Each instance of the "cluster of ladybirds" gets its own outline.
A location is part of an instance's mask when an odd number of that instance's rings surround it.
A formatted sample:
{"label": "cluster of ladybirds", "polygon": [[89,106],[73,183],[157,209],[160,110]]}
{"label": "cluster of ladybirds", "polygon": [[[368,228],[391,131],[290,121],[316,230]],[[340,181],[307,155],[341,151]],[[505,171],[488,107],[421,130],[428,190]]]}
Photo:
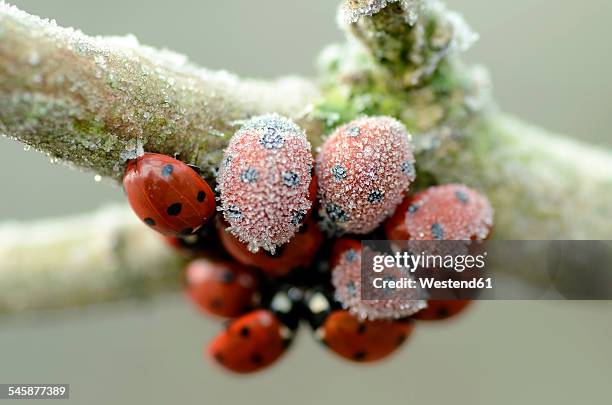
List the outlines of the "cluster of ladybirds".
{"label": "cluster of ladybirds", "polygon": [[356,362],[377,361],[393,353],[411,333],[415,320],[445,319],[461,312],[470,301],[368,301],[360,299],[361,239],[424,240],[479,240],[488,238],[491,229],[493,212],[486,198],[466,186],[453,184],[433,187],[412,195],[407,192],[415,177],[414,161],[409,134],[401,123],[390,117],[360,118],[336,129],[321,147],[315,160],[305,134],[294,122],[275,114],[253,117],[232,137],[216,176],[216,193],[200,175],[197,169],[169,156],[149,153],[128,162],[123,184],[132,208],[149,227],[161,233],[171,245],[194,256],[184,272],[188,298],[204,313],[231,320],[225,329],[208,345],[207,353],[216,363],[239,374],[258,371],[274,363],[286,350],[302,320],[311,325],[316,338],[341,357]]}

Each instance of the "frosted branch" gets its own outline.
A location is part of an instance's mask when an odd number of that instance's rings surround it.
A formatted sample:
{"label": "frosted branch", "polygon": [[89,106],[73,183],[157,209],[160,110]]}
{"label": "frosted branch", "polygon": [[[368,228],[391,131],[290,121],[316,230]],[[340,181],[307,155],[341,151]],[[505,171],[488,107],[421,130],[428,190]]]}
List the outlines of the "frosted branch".
{"label": "frosted branch", "polygon": [[183,161],[200,166],[210,176],[239,120],[265,112],[277,112],[301,121],[308,105],[317,97],[317,89],[309,82],[299,78],[286,78],[271,82],[240,79],[226,72],[213,72],[196,67],[181,55],[140,45],[134,37],[89,37],[73,29],[58,27],[54,22],[35,17],[4,3],[0,3],[0,132],[46,153],[53,159],[58,159],[115,179],[120,179],[126,159],[135,157],[145,150],[180,156]]}

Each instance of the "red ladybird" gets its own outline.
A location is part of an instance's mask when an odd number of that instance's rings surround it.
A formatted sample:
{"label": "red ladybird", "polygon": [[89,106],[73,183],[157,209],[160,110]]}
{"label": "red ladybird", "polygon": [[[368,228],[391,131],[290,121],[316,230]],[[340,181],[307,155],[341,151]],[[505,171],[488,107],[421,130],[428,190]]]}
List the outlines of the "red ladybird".
{"label": "red ladybird", "polygon": [[190,234],[197,230],[211,218],[215,212],[215,197],[210,187],[199,175],[196,171],[181,161],[162,154],[147,153],[129,162],[124,175],[123,184],[131,207],[141,220],[153,229],[165,235],[173,236]]}
{"label": "red ladybird", "polygon": [[464,311],[464,309],[472,302],[469,300],[451,300],[447,301],[441,300],[429,300],[427,308],[424,309],[414,315],[413,318],[419,320],[442,320],[450,318]]}
{"label": "red ladybird", "polygon": [[[379,320],[398,319],[407,317],[424,308],[426,304],[422,298],[420,289],[406,289],[400,296],[392,297],[386,297],[383,291],[373,288],[370,283],[362,283],[362,256],[366,263],[370,263],[374,255],[379,254],[368,247],[363,248],[360,241],[342,238],[338,240],[334,246],[331,259],[332,273],[331,281],[335,289],[335,298],[342,306],[359,319]],[[406,276],[400,267],[386,268],[385,277],[401,278]]]}
{"label": "red ladybird", "polygon": [[248,269],[240,265],[228,262],[205,259],[195,259],[186,267],[187,294],[191,301],[202,311],[221,317],[236,317],[251,309],[258,299],[257,280],[254,274]]}
{"label": "red ladybird", "polygon": [[342,256],[345,254],[353,255],[353,254],[357,255],[361,254],[362,247],[362,243],[358,240],[347,238],[339,238],[333,245],[330,263],[332,269],[338,265],[342,259]]}
{"label": "red ladybird", "polygon": [[235,260],[244,265],[257,267],[263,271],[267,275],[275,277],[283,276],[290,272],[293,268],[302,267],[307,267],[311,265],[318,250],[323,242],[323,235],[317,223],[314,219],[308,219],[299,229],[290,242],[280,247],[277,247],[274,254],[262,249],[255,253],[251,252],[248,248],[247,244],[240,242],[236,237],[226,230],[226,224],[222,221],[218,221],[218,234],[222,244],[226,250]]}
{"label": "red ladybird", "polygon": [[264,309],[251,312],[235,320],[208,345],[207,354],[218,364],[231,371],[238,373],[249,373],[259,371],[272,364],[282,356],[291,340],[293,333],[288,327],[283,324],[273,312]]}
{"label": "red ladybird", "polygon": [[413,324],[410,319],[392,320],[361,320],[347,311],[339,309],[339,305],[331,299],[329,295],[317,290],[307,295],[305,302],[307,318],[315,333],[315,337],[336,354],[348,360],[359,362],[372,362],[380,360],[388,356],[401,346],[410,335],[413,329]]}
{"label": "red ladybird", "polygon": [[447,184],[428,188],[403,201],[394,214],[385,224],[385,232],[388,240],[484,240],[489,238],[493,222],[493,209],[487,198],[473,189],[461,184]]}
{"label": "red ladybird", "polygon": [[395,321],[379,320],[372,321],[368,320],[361,321],[346,310],[338,310],[331,313],[324,323],[317,331],[317,337],[323,341],[333,352],[346,359],[358,362],[372,362],[380,360],[390,355],[403,344],[412,331],[413,327],[410,321],[404,320]]}

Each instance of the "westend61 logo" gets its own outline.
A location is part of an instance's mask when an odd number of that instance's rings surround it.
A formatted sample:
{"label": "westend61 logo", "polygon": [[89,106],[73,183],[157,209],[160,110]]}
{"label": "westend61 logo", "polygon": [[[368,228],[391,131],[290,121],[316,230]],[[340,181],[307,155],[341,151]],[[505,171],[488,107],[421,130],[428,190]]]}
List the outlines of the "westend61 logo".
{"label": "westend61 logo", "polygon": [[367,240],[362,243],[360,292],[362,300],[399,300],[432,299],[436,300],[475,299],[532,300],[537,299],[612,300],[612,241],[509,241],[503,240],[481,241],[407,241]]}

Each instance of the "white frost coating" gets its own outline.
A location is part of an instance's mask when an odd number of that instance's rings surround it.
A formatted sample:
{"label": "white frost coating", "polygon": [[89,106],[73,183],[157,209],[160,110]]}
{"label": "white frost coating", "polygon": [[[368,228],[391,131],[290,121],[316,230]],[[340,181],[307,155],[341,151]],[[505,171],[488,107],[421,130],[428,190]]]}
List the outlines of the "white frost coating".
{"label": "white frost coating", "polygon": [[449,24],[452,28],[453,33],[451,43],[449,47],[454,51],[460,52],[464,52],[470,49],[479,38],[479,34],[474,31],[467,23],[461,14],[457,12],[449,10],[442,1],[431,0],[427,8],[431,11],[431,13],[445,19],[447,24]]}
{"label": "white frost coating", "polygon": [[376,14],[392,3],[399,2],[406,15],[406,20],[408,24],[413,25],[415,24],[421,12],[425,6],[426,0],[345,0],[343,4],[341,5],[339,15],[339,22],[345,24],[355,23],[363,16],[371,16]]}
{"label": "white frost coating", "polygon": [[177,272],[179,263],[176,259],[174,251],[167,247],[162,238],[146,228],[126,206],[118,205],[104,208],[96,212],[68,218],[49,219],[36,222],[25,222],[17,221],[0,224],[0,313],[74,306],[120,298],[122,293],[127,294],[134,280],[147,281],[139,286],[144,292],[160,288]]}
{"label": "white frost coating", "polygon": [[492,82],[488,69],[482,65],[476,65],[471,68],[469,73],[471,80],[473,91],[466,94],[465,101],[466,105],[473,111],[481,111],[490,106],[495,104],[492,101]]}
{"label": "white frost coating", "polygon": [[[177,152],[185,159],[211,172],[216,165],[232,131],[230,122],[273,111],[308,124],[307,110],[320,93],[312,81],[295,77],[266,81],[243,79],[225,71],[215,72],[195,66],[184,55],[141,45],[133,35],[122,37],[90,37],[74,29],[60,27],[54,22],[31,15],[0,1],[0,70],[7,73],[0,80],[3,85],[0,110],[0,132],[65,162],[70,161],[76,166],[116,179],[120,178],[125,160],[137,157],[153,146],[156,150],[170,155]],[[12,119],[31,109],[35,119]],[[56,137],[46,137],[46,128],[58,128]]]}
{"label": "white frost coating", "polygon": [[141,156],[145,153],[142,141],[139,137],[138,139],[133,139],[127,142],[125,150],[121,152],[120,156],[123,161],[132,160],[137,158]]}

